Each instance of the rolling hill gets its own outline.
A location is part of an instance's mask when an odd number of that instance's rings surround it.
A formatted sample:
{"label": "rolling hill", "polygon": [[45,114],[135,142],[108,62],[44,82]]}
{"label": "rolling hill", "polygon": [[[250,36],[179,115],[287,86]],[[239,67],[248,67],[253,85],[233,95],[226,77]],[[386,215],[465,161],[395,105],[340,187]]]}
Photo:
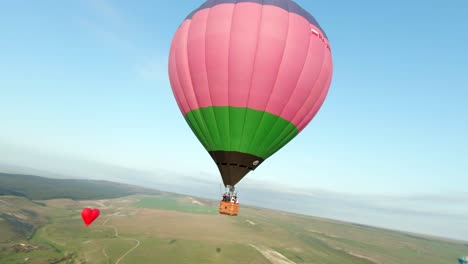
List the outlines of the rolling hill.
{"label": "rolling hill", "polygon": [[44,200],[58,198],[66,198],[76,200],[115,198],[135,194],[158,194],[159,192],[153,189],[147,189],[142,187],[106,181],[87,180],[67,179],[57,179],[47,178],[29,175],[0,173],[0,195],[9,195],[22,196],[32,200]]}

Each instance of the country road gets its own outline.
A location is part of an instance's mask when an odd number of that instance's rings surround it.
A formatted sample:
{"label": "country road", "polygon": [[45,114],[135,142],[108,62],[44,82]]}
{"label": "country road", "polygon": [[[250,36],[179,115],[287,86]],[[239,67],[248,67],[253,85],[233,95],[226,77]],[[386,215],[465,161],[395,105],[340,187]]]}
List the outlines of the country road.
{"label": "country road", "polygon": [[[140,241],[136,239],[130,238],[125,238],[124,239],[136,241],[137,243],[137,244],[123,255],[114,263],[117,264],[122,260],[130,253],[134,250],[140,245]],[[123,237],[118,236],[121,238],[123,238]]]}
{"label": "country road", "polygon": [[[115,263],[115,264],[119,264],[124,258],[134,250],[139,247],[139,246],[141,243],[139,240],[132,238],[123,237],[119,235],[118,228],[112,225],[106,225],[108,221],[109,221],[112,216],[111,214],[102,224],[104,226],[105,224],[107,227],[111,227],[113,228],[115,233],[115,237],[116,237],[127,240],[132,240],[136,242],[136,245],[130,249],[118,259],[117,260]],[[105,251],[105,248],[103,248],[103,252],[107,259],[109,259],[109,258]]]}

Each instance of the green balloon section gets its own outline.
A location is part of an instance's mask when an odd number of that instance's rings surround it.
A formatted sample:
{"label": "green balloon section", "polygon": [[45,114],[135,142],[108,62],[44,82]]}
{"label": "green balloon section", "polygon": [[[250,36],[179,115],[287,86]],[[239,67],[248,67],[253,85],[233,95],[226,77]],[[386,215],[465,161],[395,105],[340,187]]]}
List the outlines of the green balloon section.
{"label": "green balloon section", "polygon": [[186,114],[185,119],[199,140],[208,151],[233,151],[250,154],[261,158],[266,159],[280,149],[299,133],[294,125],[282,118],[269,113],[248,108],[232,107],[207,107],[190,111]]}

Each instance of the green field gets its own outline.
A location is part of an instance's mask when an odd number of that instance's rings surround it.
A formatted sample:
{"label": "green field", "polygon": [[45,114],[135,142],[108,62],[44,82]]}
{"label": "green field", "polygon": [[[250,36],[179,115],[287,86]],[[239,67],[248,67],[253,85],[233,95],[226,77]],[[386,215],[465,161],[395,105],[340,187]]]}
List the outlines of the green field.
{"label": "green field", "polygon": [[[290,264],[294,263],[355,264],[434,264],[457,263],[457,257],[468,253],[468,243],[464,243],[381,229],[354,224],[250,207],[241,205],[240,214],[236,217],[217,214],[218,202],[209,200],[166,193],[106,182],[56,180],[31,176],[4,175],[0,176],[0,220],[0,264],[29,263],[38,264],[67,263],[71,264],[86,263],[119,264],[142,263],[221,263],[225,264],[254,263]],[[83,207],[98,207],[102,214],[91,226],[85,227],[79,215]],[[49,200],[31,200],[31,197],[44,197]],[[63,188],[55,191],[53,183]],[[100,192],[99,188],[107,188],[105,192]],[[62,197],[62,199],[49,199],[53,197]]]}
{"label": "green field", "polygon": [[[439,240],[369,227],[273,211],[242,206],[239,217],[232,217],[216,214],[216,203],[196,198],[171,195],[134,195],[115,199],[88,201],[75,201],[67,199],[41,201],[35,203],[25,198],[9,196],[1,196],[0,214],[0,263],[55,263],[68,263],[174,263],[283,263],[315,263],[340,264],[345,263],[366,264],[386,263],[436,264],[455,263],[458,256],[467,254],[468,246],[458,242]],[[101,208],[101,215],[88,229],[82,224],[79,211],[86,206]],[[33,226],[35,230],[31,234],[20,228],[28,226],[5,220],[6,215],[14,215],[18,219]],[[34,247],[30,252],[23,252],[28,247]]]}
{"label": "green field", "polygon": [[164,197],[161,196],[157,197],[144,197],[133,205],[137,207],[142,208],[155,208],[165,210],[171,210],[185,212],[190,213],[213,214],[218,214],[218,211],[216,207],[210,207],[192,203],[188,203],[185,201],[181,201],[181,199],[177,199],[169,197]]}

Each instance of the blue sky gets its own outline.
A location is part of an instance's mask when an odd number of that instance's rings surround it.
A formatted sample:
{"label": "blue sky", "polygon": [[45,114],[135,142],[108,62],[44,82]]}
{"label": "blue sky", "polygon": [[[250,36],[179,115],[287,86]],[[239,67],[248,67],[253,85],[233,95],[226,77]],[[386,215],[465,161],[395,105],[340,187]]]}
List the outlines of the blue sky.
{"label": "blue sky", "polygon": [[[319,113],[304,131],[247,177],[247,179],[290,187],[318,189],[351,194],[393,195],[466,193],[468,184],[468,32],[468,2],[464,0],[440,1],[303,1],[296,1],[315,16],[329,37],[334,58],[334,76],[328,97]],[[1,1],[0,6],[0,144],[0,161],[13,165],[55,171],[62,160],[86,161],[154,172],[165,171],[192,176],[200,179],[221,182],[216,166],[186,124],[174,100],[168,79],[167,58],[173,33],[188,13],[200,5],[203,1],[123,1],[100,0],[59,1],[44,0],[40,1]],[[35,153],[42,159],[24,159],[30,153]],[[74,174],[80,174],[78,166]]]}
{"label": "blue sky", "polygon": [[[307,200],[307,212],[314,215],[412,231],[464,239],[468,234],[468,228],[461,222],[468,217],[467,201],[468,171],[468,29],[468,4],[465,0],[439,1],[360,1],[359,5],[348,1],[296,1],[312,13],[326,31],[331,43],[334,62],[334,76],[328,97],[317,116],[301,134],[245,178],[238,186],[245,204],[267,204],[256,195],[265,192],[274,208],[294,210]],[[173,33],[187,14],[200,5],[202,1],[117,1],[106,0],[44,1],[1,1],[0,9],[0,170],[25,171],[38,174],[114,180],[214,198],[218,195],[221,179],[215,165],[184,121],[172,95],[167,75],[167,57]]]}

